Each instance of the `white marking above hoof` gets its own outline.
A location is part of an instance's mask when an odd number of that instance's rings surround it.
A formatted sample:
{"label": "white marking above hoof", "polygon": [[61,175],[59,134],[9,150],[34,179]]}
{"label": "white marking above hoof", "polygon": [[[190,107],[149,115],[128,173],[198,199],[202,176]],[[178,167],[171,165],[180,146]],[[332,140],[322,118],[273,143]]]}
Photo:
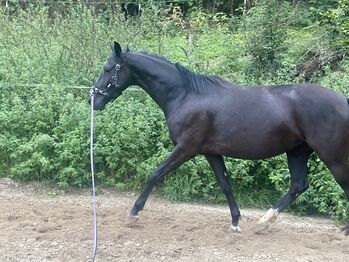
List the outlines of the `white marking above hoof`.
{"label": "white marking above hoof", "polygon": [[269,209],[265,215],[259,220],[258,224],[264,224],[268,223],[270,224],[274,222],[277,218],[277,217],[279,214],[279,213],[278,209],[274,209],[272,208],[270,209]]}
{"label": "white marking above hoof", "polygon": [[241,233],[241,228],[239,226],[235,226],[231,225],[230,228],[230,230],[234,233]]}
{"label": "white marking above hoof", "polygon": [[138,221],[139,217],[138,215],[129,215],[127,220],[127,224],[129,225],[133,225],[134,224]]}

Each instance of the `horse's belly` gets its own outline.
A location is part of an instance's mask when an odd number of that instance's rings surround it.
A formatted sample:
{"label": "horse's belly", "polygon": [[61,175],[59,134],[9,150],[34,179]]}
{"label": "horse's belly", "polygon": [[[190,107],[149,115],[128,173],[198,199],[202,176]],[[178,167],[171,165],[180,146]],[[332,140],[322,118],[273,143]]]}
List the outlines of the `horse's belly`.
{"label": "horse's belly", "polygon": [[282,146],[274,145],[270,145],[266,147],[260,147],[246,148],[242,150],[234,150],[234,148],[233,148],[229,150],[222,150],[222,155],[236,158],[253,160],[262,159],[273,157],[281,154],[291,150],[303,143],[300,141],[295,141],[293,142]]}
{"label": "horse's belly", "polygon": [[253,160],[269,158],[275,156],[279,155],[283,153],[291,150],[304,142],[299,140],[286,144],[281,145],[283,146],[277,145],[269,145],[265,146],[265,145],[261,146],[257,145],[245,145],[241,146],[241,144],[237,145],[232,145],[231,147],[227,147],[227,145],[221,145],[217,144],[213,146],[204,146],[201,154],[209,154],[222,155],[242,159],[246,159]]}
{"label": "horse's belly", "polygon": [[243,159],[260,159],[272,157],[291,150],[303,143],[302,139],[297,133],[290,129],[270,130],[269,131],[257,130],[259,132],[249,132],[227,135],[217,135],[202,145],[202,154],[218,154]]}

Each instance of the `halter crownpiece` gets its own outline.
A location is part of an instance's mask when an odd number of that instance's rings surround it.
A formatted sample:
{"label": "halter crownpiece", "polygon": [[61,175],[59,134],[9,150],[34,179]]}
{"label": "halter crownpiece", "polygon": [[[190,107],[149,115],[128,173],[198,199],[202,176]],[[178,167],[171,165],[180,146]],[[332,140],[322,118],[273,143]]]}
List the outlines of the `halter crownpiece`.
{"label": "halter crownpiece", "polygon": [[118,73],[121,67],[121,65],[120,64],[116,64],[115,67],[115,72],[111,79],[111,81],[109,81],[106,87],[106,90],[102,90],[94,86],[91,87],[90,92],[90,96],[92,96],[96,94],[100,94],[106,96],[110,96],[108,90],[109,89],[112,87],[116,87],[119,86],[118,83]]}

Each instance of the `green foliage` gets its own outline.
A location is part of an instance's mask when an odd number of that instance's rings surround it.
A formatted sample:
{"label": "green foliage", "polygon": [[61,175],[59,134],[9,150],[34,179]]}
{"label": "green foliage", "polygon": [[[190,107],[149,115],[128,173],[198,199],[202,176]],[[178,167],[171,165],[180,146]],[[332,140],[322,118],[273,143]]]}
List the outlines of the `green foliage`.
{"label": "green foliage", "polygon": [[246,52],[252,56],[253,61],[252,68],[257,67],[258,68],[257,72],[264,73],[273,70],[273,71],[279,66],[279,62],[277,58],[277,54],[283,51],[284,47],[282,45],[286,32],[284,29],[291,17],[289,14],[290,10],[290,6],[286,3],[282,1],[272,0],[268,0],[264,1],[258,1],[254,7],[250,9],[248,14],[244,19],[242,28],[245,33],[246,43],[247,45]]}
{"label": "green foliage", "polygon": [[[192,1],[192,9],[185,15],[177,5],[166,6],[156,1],[143,7],[142,16],[126,18],[117,7],[107,8],[100,11],[79,4],[61,13],[39,4],[20,8],[14,5],[10,9],[0,6],[0,157],[0,175],[22,180],[50,180],[63,187],[75,186],[82,187],[90,185],[89,156],[89,117],[87,101],[88,91],[66,87],[70,85],[92,85],[110,52],[109,41],[117,40],[133,49],[138,49],[161,54],[200,73],[216,74],[242,84],[298,82],[304,81],[305,76],[297,71],[300,65],[306,64],[315,57],[321,60],[322,72],[311,79],[349,96],[349,63],[346,57],[335,68],[322,57],[331,52],[330,36],[338,21],[338,35],[344,39],[346,22],[341,13],[331,17],[333,23],[313,23],[313,13],[301,6],[291,7],[290,1],[269,1],[257,1],[246,15],[237,17],[221,13],[207,13],[201,7],[226,10],[226,1],[199,1]],[[155,167],[164,160],[172,148],[163,114],[145,93],[139,90],[128,90],[104,111],[96,113],[95,142],[95,164],[98,185],[113,186],[121,190],[139,190]],[[290,179],[285,156],[279,156],[269,160],[247,161],[227,158],[226,163],[238,203],[243,206],[269,206],[288,190]],[[225,197],[218,186],[205,158],[197,157],[177,170],[158,187],[161,193],[174,200],[201,200],[220,203],[225,202]],[[348,217],[348,202],[343,193],[325,166],[314,155],[309,164],[310,189],[298,198],[291,210],[301,213],[324,213],[340,219]],[[339,8],[345,9],[347,1],[342,1],[337,5],[331,2],[329,12],[319,17],[326,17]],[[20,86],[21,83],[38,83],[44,86]],[[241,7],[244,1],[237,1],[235,8]],[[337,41],[342,47],[347,44]],[[319,2],[317,8],[324,8]]]}
{"label": "green foliage", "polygon": [[340,0],[338,1],[330,1],[330,3],[324,6],[318,6],[312,8],[313,12],[318,15],[321,23],[328,29],[331,34],[332,42],[332,47],[339,49],[348,49],[349,45],[349,18],[348,20],[349,12],[349,0]]}

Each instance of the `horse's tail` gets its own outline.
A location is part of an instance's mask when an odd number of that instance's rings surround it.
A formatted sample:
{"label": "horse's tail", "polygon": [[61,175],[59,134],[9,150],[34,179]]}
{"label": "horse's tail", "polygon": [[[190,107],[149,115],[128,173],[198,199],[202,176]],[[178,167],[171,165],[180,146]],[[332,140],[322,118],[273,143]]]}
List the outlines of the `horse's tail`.
{"label": "horse's tail", "polygon": [[349,104],[349,98],[347,98],[348,106]]}

